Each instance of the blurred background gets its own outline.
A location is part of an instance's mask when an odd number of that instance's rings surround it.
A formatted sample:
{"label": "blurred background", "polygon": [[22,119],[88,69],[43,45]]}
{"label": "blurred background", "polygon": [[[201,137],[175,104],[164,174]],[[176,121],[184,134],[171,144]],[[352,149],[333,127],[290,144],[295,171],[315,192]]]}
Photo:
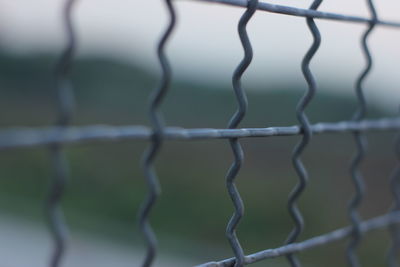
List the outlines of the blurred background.
{"label": "blurred background", "polygon": [[[168,20],[163,1],[80,0],[75,8],[74,19],[79,39],[78,52],[70,75],[75,91],[77,104],[72,124],[148,125],[146,102],[150,93],[158,84],[160,72],[155,53],[155,46]],[[133,140],[115,143],[101,143],[67,147],[66,151],[70,166],[69,186],[62,205],[71,231],[71,243],[64,266],[136,266],[141,261],[144,249],[135,219],[140,204],[147,192],[139,162],[147,143]],[[233,256],[224,234],[226,224],[234,210],[225,188],[225,175],[233,159],[227,139],[189,142],[175,141],[166,143],[155,164],[164,191],[151,215],[151,222],[159,238],[161,255],[155,266],[189,266]],[[162,108],[166,122],[169,126],[225,128],[237,105],[231,87],[231,74],[244,54],[235,30],[243,9],[198,1],[177,0],[178,24],[167,50],[175,74],[171,88]],[[16,126],[46,126],[54,123],[57,116],[51,73],[65,42],[61,18],[62,1],[42,0],[33,1],[13,0],[0,0],[0,126],[4,128]],[[307,87],[300,70],[300,63],[312,40],[303,18],[257,12],[248,27],[254,51],[254,60],[242,79],[249,98],[249,111],[241,127],[287,126],[297,124],[294,107]],[[0,152],[0,260],[4,267],[45,266],[51,245],[43,216],[43,200],[52,174],[48,150],[44,147]],[[298,180],[291,164],[291,153],[300,136],[242,139],[246,161],[236,181],[246,206],[246,214],[237,230],[246,254],[282,245],[293,225],[286,208],[287,196]],[[309,186],[299,202],[307,225],[301,240],[348,225],[346,205],[354,193],[349,174],[349,162],[356,148],[351,134],[327,134],[315,137],[303,157],[310,176]],[[350,119],[357,106],[354,94],[354,82],[366,63],[360,48],[360,38],[367,25],[317,20],[322,36],[322,46],[310,65],[319,85],[318,93],[307,111],[311,122],[330,122]],[[399,102],[400,30],[388,27],[377,27],[371,36],[369,44],[374,60],[374,67],[364,85],[369,108],[368,117],[397,116]],[[360,210],[363,219],[386,213],[392,201],[388,179],[396,163],[393,148],[394,133],[369,133],[369,151],[362,167],[367,186],[367,193]],[[346,240],[299,254],[305,266],[345,266]],[[384,266],[390,236],[385,229],[367,235],[359,251],[363,266]],[[362,16],[369,16],[365,1],[325,0],[320,10]],[[389,0],[375,3],[381,19],[398,21],[399,1]],[[311,4],[310,0],[271,0],[270,3],[306,8]],[[273,259],[253,266],[289,266],[284,259]]]}

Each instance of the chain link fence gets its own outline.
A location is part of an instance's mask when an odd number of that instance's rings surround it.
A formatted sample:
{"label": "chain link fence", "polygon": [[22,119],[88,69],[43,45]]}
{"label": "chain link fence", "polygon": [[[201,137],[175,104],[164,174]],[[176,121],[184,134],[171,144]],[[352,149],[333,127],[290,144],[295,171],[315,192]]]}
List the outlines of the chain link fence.
{"label": "chain link fence", "polygon": [[[237,109],[228,124],[227,129],[190,129],[165,126],[162,119],[160,107],[169,89],[171,81],[171,70],[165,49],[176,24],[176,14],[173,0],[163,0],[169,15],[169,22],[158,44],[157,53],[162,70],[159,85],[151,95],[148,107],[149,117],[152,127],[138,126],[71,126],[70,122],[74,111],[74,94],[68,75],[77,45],[73,16],[78,0],[66,0],[63,12],[64,31],[67,37],[66,46],[54,70],[54,86],[58,96],[58,120],[55,125],[42,128],[9,128],[0,130],[0,150],[8,150],[26,147],[47,146],[51,152],[54,175],[46,202],[46,209],[53,240],[53,250],[49,266],[54,267],[61,266],[67,239],[67,226],[63,219],[61,204],[68,174],[68,161],[63,150],[66,145],[76,145],[92,142],[105,142],[121,140],[147,140],[151,143],[141,158],[148,189],[148,194],[141,207],[138,217],[138,221],[147,247],[142,266],[152,266],[157,253],[157,239],[150,225],[151,211],[160,194],[160,186],[154,164],[163,143],[172,140],[184,140],[225,139],[229,142],[235,159],[226,174],[226,188],[235,210],[226,228],[226,236],[234,254],[232,258],[205,263],[198,266],[242,266],[277,257],[286,257],[292,267],[302,266],[295,254],[321,246],[349,237],[346,253],[349,266],[356,267],[360,265],[356,252],[364,234],[371,230],[388,227],[393,240],[388,256],[388,266],[398,266],[397,257],[400,246],[400,233],[396,226],[400,221],[400,165],[393,172],[390,183],[394,201],[392,210],[386,214],[367,220],[360,218],[358,210],[364,197],[364,181],[360,167],[366,155],[366,131],[396,131],[400,129],[400,118],[365,119],[367,107],[363,91],[364,82],[370,71],[373,62],[368,45],[368,37],[378,27],[400,27],[400,22],[380,20],[372,0],[366,0],[370,13],[369,18],[317,11],[323,0],[314,0],[309,9],[303,9],[266,3],[255,0],[197,0],[214,3],[237,6],[243,8],[244,12],[238,23],[238,34],[244,50],[244,57],[233,73],[232,80],[233,89],[237,102]],[[240,128],[240,124],[246,114],[248,105],[245,91],[241,84],[241,77],[251,63],[253,55],[251,42],[245,28],[255,12],[269,12],[293,16],[304,17],[313,39],[310,49],[306,52],[300,68],[309,87],[298,103],[296,115],[300,125],[282,127],[254,128]],[[298,177],[298,181],[289,197],[288,206],[294,227],[284,244],[280,247],[263,250],[246,256],[235,232],[244,214],[244,204],[235,182],[244,159],[244,154],[240,142],[241,138],[288,136],[301,136],[301,140],[293,150],[292,159],[293,165]],[[307,170],[301,161],[302,155],[315,134],[333,133],[352,133],[357,150],[350,164],[350,172],[354,188],[354,195],[348,207],[350,225],[303,241],[298,240],[305,225],[298,202],[307,186],[308,178]],[[361,39],[362,50],[367,63],[356,81],[355,90],[358,102],[358,108],[351,119],[340,122],[311,124],[305,112],[318,88],[309,65],[321,44],[321,36],[314,19],[334,20],[365,24],[367,27]],[[400,160],[400,137],[395,145],[395,154]]]}

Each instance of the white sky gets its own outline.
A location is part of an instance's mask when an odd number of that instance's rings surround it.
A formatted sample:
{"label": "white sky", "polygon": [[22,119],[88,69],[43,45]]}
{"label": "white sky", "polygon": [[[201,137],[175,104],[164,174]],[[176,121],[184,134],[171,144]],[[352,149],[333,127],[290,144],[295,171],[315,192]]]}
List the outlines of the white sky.
{"label": "white sky", "polygon": [[[141,65],[148,69],[159,71],[155,56],[155,44],[165,26],[167,18],[165,8],[161,0],[79,0],[75,14],[76,24],[79,34],[79,51],[80,55],[100,54]],[[214,80],[230,84],[231,74],[243,55],[242,49],[236,32],[237,22],[244,9],[222,5],[203,3],[193,0],[176,0],[179,22],[178,26],[168,46],[168,54],[174,68],[174,75],[187,79],[196,79],[202,82],[208,82],[199,79]],[[302,58],[312,40],[303,18],[273,14],[259,11],[249,25],[249,32],[254,48],[254,60],[245,77],[245,87],[250,90],[254,83],[267,85],[279,81],[283,84],[288,80],[304,82],[299,67]],[[0,0],[0,44],[18,52],[41,51],[60,51],[64,41],[59,17],[62,0]],[[334,82],[338,84],[343,92],[352,94],[355,77],[359,74],[365,64],[360,48],[359,39],[366,25],[317,20],[322,36],[322,45],[311,66],[319,84]],[[378,27],[370,39],[370,45],[375,61],[374,69],[366,84],[366,93],[370,101],[377,101],[395,112],[400,101],[400,29]],[[321,6],[321,10],[361,16],[368,16],[366,0],[325,0]],[[399,20],[400,2],[396,0],[376,1],[380,19]],[[305,8],[311,4],[312,0],[268,0],[271,3],[296,6]]]}

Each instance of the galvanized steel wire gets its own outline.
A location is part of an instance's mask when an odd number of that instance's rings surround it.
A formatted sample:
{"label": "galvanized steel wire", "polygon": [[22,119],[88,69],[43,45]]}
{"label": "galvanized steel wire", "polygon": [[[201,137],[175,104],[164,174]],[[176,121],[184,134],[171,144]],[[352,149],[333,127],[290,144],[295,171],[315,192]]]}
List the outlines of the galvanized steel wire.
{"label": "galvanized steel wire", "polygon": [[[348,227],[341,228],[300,242],[261,251],[245,256],[245,265],[251,264],[265,260],[279,257],[305,251],[317,247],[322,246],[339,241],[353,234],[353,230],[351,226],[346,226]],[[375,230],[389,226],[393,226],[400,223],[400,212],[393,212],[364,221],[360,223],[360,229],[362,233],[366,233]],[[232,267],[235,263],[235,258],[230,258],[219,261],[213,261],[198,265],[195,267]]]}
{"label": "galvanized steel wire", "polygon": [[[244,154],[238,138],[231,138],[229,141],[234,156],[234,160],[226,176],[226,186],[229,194],[234,205],[235,211],[228,224],[226,230],[226,234],[236,258],[235,263],[235,267],[239,267],[244,265],[244,253],[236,234],[236,229],[240,220],[244,214],[244,206],[239,192],[235,184],[235,180],[239,172],[244,160]],[[256,11],[258,0],[249,0],[247,8],[239,21],[238,28],[238,32],[244,51],[244,57],[235,70],[232,79],[232,84],[237,101],[238,107],[235,113],[232,117],[228,125],[229,129],[236,129],[243,119],[246,113],[248,105],[246,94],[241,84],[241,77],[252,61],[253,53],[250,41],[246,29],[248,23]]]}
{"label": "galvanized steel wire", "polygon": [[[353,267],[359,267],[360,265],[359,261],[356,255],[356,250],[361,242],[362,234],[360,227],[361,220],[358,211],[365,193],[365,186],[363,176],[361,172],[360,167],[366,154],[367,142],[365,135],[359,131],[354,131],[353,134],[357,149],[356,153],[351,161],[350,170],[355,190],[355,194],[349,204],[348,210],[350,219],[353,226],[353,231],[352,238],[348,245],[346,253],[349,264]],[[372,57],[367,42],[368,38],[375,27],[377,19],[378,21],[377,13],[372,0],[367,0],[368,7],[371,14],[371,20],[367,29],[363,35],[361,41],[362,49],[366,59],[366,65],[359,78],[357,79],[355,89],[358,102],[358,108],[353,116],[353,121],[359,121],[365,118],[367,110],[367,106],[363,88],[363,84],[371,70],[372,66]]]}
{"label": "galvanized steel wire", "polygon": [[[302,62],[301,67],[304,77],[308,85],[308,88],[303,97],[301,98],[296,110],[296,114],[303,133],[301,140],[295,148],[293,152],[292,159],[293,165],[298,176],[298,182],[289,197],[288,204],[288,208],[295,225],[286,242],[287,245],[295,242],[302,232],[304,227],[304,219],[298,207],[298,200],[305,189],[308,181],[308,173],[300,158],[303,152],[311,141],[312,135],[312,131],[310,123],[305,111],[305,110],[315,95],[317,88],[316,82],[310,69],[310,63],[321,44],[321,36],[319,31],[313,18],[306,18],[307,25],[313,37],[313,43],[306,53]],[[300,262],[296,256],[288,253],[287,258],[292,267],[299,267],[301,266]],[[323,0],[314,0],[310,7],[311,10],[317,10]]]}
{"label": "galvanized steel wire", "polygon": [[[65,191],[68,174],[68,163],[64,152],[62,143],[54,143],[49,146],[50,153],[54,175],[49,188],[45,205],[45,210],[49,223],[49,227],[54,243],[53,249],[48,266],[55,267],[60,266],[63,257],[65,253],[66,243],[68,233],[67,226],[64,220],[60,202]],[[72,12],[77,0],[66,0],[63,9],[63,22],[67,39],[66,46],[61,56],[54,69],[54,79],[57,98],[58,116],[56,124],[59,127],[67,127],[71,121],[74,108],[74,96],[72,87],[69,81],[68,76],[76,45],[76,38],[72,18]]]}
{"label": "galvanized steel wire", "polygon": [[[398,133],[395,139],[394,146],[394,151],[396,158],[396,166],[390,176],[389,182],[391,191],[393,196],[393,204],[392,211],[400,211],[400,133]],[[388,252],[387,259],[389,267],[395,267],[400,265],[398,259],[400,248],[400,229],[398,225],[392,225],[388,228],[392,237],[392,244]]]}
{"label": "galvanized steel wire", "polygon": [[[338,21],[346,22],[361,23],[369,23],[374,22],[376,25],[394,27],[400,27],[400,22],[393,21],[379,20],[374,21],[370,18],[341,14],[337,13],[325,12],[309,9],[298,8],[289,6],[280,5],[263,2],[259,2],[257,9],[261,11],[264,11],[272,13],[301,17],[305,17],[322,19]],[[195,0],[201,2],[207,2],[220,4],[224,4],[232,6],[247,7],[247,0]]]}
{"label": "galvanized steel wire", "polygon": [[[389,184],[390,186],[391,192],[393,196],[393,200],[392,211],[400,211],[400,133],[396,136],[394,145],[395,149],[394,150],[396,158],[396,166],[390,176]],[[388,227],[392,238],[392,243],[388,251],[387,257],[388,265],[390,267],[395,267],[399,266],[398,258],[400,247],[400,229],[398,225],[392,225]]]}
{"label": "galvanized steel wire", "polygon": [[140,228],[145,238],[147,245],[147,252],[142,266],[146,267],[151,266],[155,258],[157,250],[157,239],[149,223],[149,218],[150,212],[161,192],[161,188],[153,166],[154,162],[163,142],[163,136],[164,124],[159,108],[169,88],[171,79],[171,68],[165,53],[166,45],[175,26],[176,18],[172,0],[165,0],[170,20],[166,30],[162,36],[157,49],[157,53],[162,72],[160,85],[154,91],[150,98],[149,109],[149,117],[153,127],[151,137],[151,143],[149,147],[144,153],[142,161],[143,168],[148,188],[148,195],[143,203],[140,211],[138,217]]}
{"label": "galvanized steel wire", "polygon": [[[169,89],[172,77],[172,71],[166,55],[166,46],[176,25],[176,17],[173,0],[164,0],[169,17],[169,23],[158,44],[157,53],[161,69],[161,80],[159,86],[152,93],[149,104],[149,116],[151,128],[139,125],[127,126],[94,125],[90,126],[70,126],[74,107],[74,99],[72,87],[68,79],[68,74],[76,48],[76,35],[73,27],[72,12],[78,0],[64,0],[63,21],[67,38],[66,46],[54,71],[55,86],[58,96],[58,119],[55,126],[40,128],[21,127],[17,128],[0,129],[0,150],[8,150],[21,148],[46,147],[50,150],[54,174],[46,202],[46,211],[54,244],[49,266],[56,267],[61,265],[68,236],[61,209],[61,200],[64,193],[68,174],[68,164],[63,148],[67,145],[78,145],[94,142],[104,142],[128,140],[148,140],[150,143],[142,158],[143,171],[147,182],[148,194],[141,207],[137,218],[147,246],[147,252],[141,266],[152,266],[157,254],[157,239],[150,225],[150,213],[161,191],[154,163],[163,143],[169,140],[181,140],[228,139],[235,159],[226,175],[226,187],[234,207],[234,213],[226,228],[226,235],[233,251],[234,257],[228,259],[206,263],[198,266],[242,266],[276,257],[286,256],[293,267],[301,266],[299,260],[295,257],[296,253],[334,242],[347,237],[351,237],[346,253],[350,266],[361,266],[355,253],[364,233],[379,228],[388,227],[393,239],[388,255],[388,266],[398,266],[396,259],[400,245],[400,232],[396,224],[400,223],[400,166],[395,168],[389,182],[394,198],[393,210],[384,215],[364,221],[359,217],[358,209],[364,195],[363,178],[359,169],[366,152],[365,131],[400,131],[400,121],[398,117],[373,120],[366,119],[367,108],[363,88],[363,84],[372,67],[372,58],[366,41],[376,26],[400,27],[400,22],[379,20],[372,0],[366,0],[372,16],[369,18],[317,11],[323,0],[314,0],[309,9],[304,9],[266,3],[255,0],[196,0],[198,1],[232,5],[246,8],[238,23],[238,33],[245,55],[232,75],[232,84],[238,107],[231,119],[227,129],[189,129],[165,126],[159,109]],[[308,88],[304,96],[299,102],[296,112],[299,125],[283,127],[253,128],[238,128],[246,113],[248,105],[245,91],[241,84],[241,78],[251,62],[253,55],[251,43],[245,28],[257,10],[295,16],[304,17],[313,37],[313,43],[303,59],[301,66]],[[295,225],[284,246],[264,250],[246,256],[236,234],[239,222],[244,215],[244,205],[235,183],[244,159],[243,150],[239,142],[240,138],[273,137],[279,136],[300,136],[301,140],[293,151],[292,159],[298,178],[298,182],[288,200],[288,207]],[[311,140],[312,134],[349,133],[354,136],[357,149],[356,154],[351,162],[350,170],[356,191],[348,209],[352,225],[299,242],[298,239],[305,225],[298,206],[298,201],[307,184],[308,174],[301,160],[301,156]],[[310,68],[310,63],[317,51],[321,42],[321,36],[314,19],[324,19],[367,24],[368,28],[362,37],[362,49],[367,62],[365,68],[356,82],[355,90],[358,102],[358,109],[350,121],[311,124],[305,112],[318,88]],[[400,160],[400,137],[398,137],[395,147],[396,156]]]}
{"label": "galvanized steel wire", "polygon": [[[103,142],[116,142],[130,140],[149,140],[152,134],[152,130],[146,126],[134,125],[125,126],[103,125],[88,125],[89,126],[49,127],[36,128],[28,127],[16,127],[0,130],[0,150],[8,150],[46,146],[51,144],[80,145]],[[167,140],[188,141],[225,139],[234,138],[254,138],[302,135],[302,130],[300,126],[290,126],[259,128],[222,129],[208,128],[197,128],[165,127],[163,131],[163,139]],[[311,125],[313,134],[337,134],[350,133],[356,130],[364,132],[389,131],[400,130],[400,118],[384,118],[375,120],[363,120],[359,122],[352,121],[330,122],[322,122]]]}

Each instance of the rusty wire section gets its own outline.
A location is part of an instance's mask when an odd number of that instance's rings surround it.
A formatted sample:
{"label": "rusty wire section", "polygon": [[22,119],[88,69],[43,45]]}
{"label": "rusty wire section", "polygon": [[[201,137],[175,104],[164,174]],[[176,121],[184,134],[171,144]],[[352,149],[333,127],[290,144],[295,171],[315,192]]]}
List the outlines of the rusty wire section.
{"label": "rusty wire section", "polygon": [[[367,141],[364,133],[355,130],[353,134],[357,149],[357,150],[351,162],[350,171],[355,190],[355,195],[350,201],[348,209],[349,215],[353,228],[352,238],[349,243],[346,252],[348,262],[351,267],[359,267],[360,265],[359,261],[356,255],[356,251],[361,241],[362,236],[362,232],[360,227],[361,219],[358,212],[358,209],[363,199],[365,192],[364,180],[360,170],[361,165],[365,156],[367,147]],[[377,19],[378,20],[376,11],[372,0],[367,0],[368,7],[371,14],[371,20],[367,29],[363,35],[361,41],[362,48],[366,61],[366,65],[356,82],[355,90],[358,102],[358,108],[353,116],[353,121],[360,121],[365,118],[367,110],[366,102],[363,90],[363,84],[365,80],[370,72],[372,65],[372,59],[367,42],[368,38],[375,27]]]}
{"label": "rusty wire section", "polygon": [[[305,110],[315,95],[317,87],[315,80],[310,69],[310,63],[319,48],[321,41],[320,33],[315,23],[313,18],[306,18],[307,25],[313,37],[313,42],[310,48],[305,55],[301,65],[301,68],[305,79],[308,85],[308,89],[298,104],[296,111],[297,118],[300,123],[303,134],[300,143],[295,148],[293,152],[292,159],[293,165],[298,176],[298,183],[290,194],[288,202],[288,209],[295,225],[286,242],[287,245],[295,242],[302,232],[304,227],[304,220],[298,206],[298,200],[305,189],[308,181],[308,173],[300,158],[312,138],[312,130],[311,125],[305,112]],[[300,262],[296,256],[288,253],[287,258],[292,267],[297,267],[301,266]],[[323,0],[314,0],[310,7],[311,10],[317,10]]]}
{"label": "rusty wire section", "polygon": [[[198,266],[206,267],[219,266],[233,266],[238,267],[277,257],[286,256],[293,267],[297,267],[301,264],[293,254],[350,237],[350,241],[346,253],[350,266],[360,267],[356,252],[363,234],[371,230],[388,227],[392,237],[392,244],[388,252],[388,265],[392,267],[399,266],[397,260],[400,244],[400,164],[395,168],[390,178],[390,184],[394,200],[393,208],[387,214],[364,221],[359,218],[358,209],[364,194],[363,178],[359,169],[366,152],[365,131],[377,131],[400,130],[400,118],[383,118],[376,120],[365,120],[367,107],[363,91],[363,84],[372,67],[372,60],[367,41],[375,26],[400,27],[400,22],[379,20],[372,0],[366,0],[372,17],[368,18],[325,12],[321,12],[317,10],[323,0],[315,0],[309,9],[304,9],[266,3],[255,0],[196,0],[245,7],[246,9],[239,22],[238,29],[239,35],[244,51],[244,57],[235,71],[232,78],[233,87],[238,104],[238,108],[228,125],[228,129],[187,129],[175,127],[165,127],[159,109],[169,88],[172,74],[165,52],[166,45],[176,24],[176,17],[172,0],[164,0],[169,16],[169,23],[158,45],[157,53],[162,71],[160,85],[150,96],[149,113],[152,128],[137,125],[131,126],[113,126],[101,125],[74,127],[70,125],[74,108],[73,90],[68,79],[68,74],[76,46],[76,39],[72,21],[72,11],[78,0],[64,0],[63,15],[63,23],[67,39],[65,48],[54,70],[55,88],[57,92],[58,119],[55,126],[43,128],[13,128],[0,130],[0,150],[45,146],[50,150],[54,174],[48,193],[45,209],[54,243],[49,266],[57,267],[61,265],[66,246],[67,230],[61,208],[61,201],[66,185],[68,173],[68,163],[63,149],[66,145],[125,140],[149,140],[150,145],[143,155],[142,164],[148,188],[148,194],[141,207],[138,217],[139,225],[147,245],[147,251],[142,266],[152,266],[157,252],[157,239],[149,223],[150,213],[161,191],[157,176],[154,169],[154,162],[164,140],[183,140],[228,139],[234,155],[234,161],[226,176],[226,187],[234,205],[235,211],[227,226],[226,234],[235,256],[228,259],[206,263]],[[252,48],[245,28],[257,9],[273,13],[304,17],[315,40],[303,59],[302,70],[309,89],[300,101],[296,111],[300,125],[285,127],[253,128],[237,128],[244,117],[247,109],[247,97],[241,85],[241,78],[252,60]],[[299,181],[289,198],[288,205],[295,225],[285,244],[280,247],[260,251],[246,256],[236,235],[237,226],[244,213],[244,207],[239,193],[234,183],[244,159],[243,151],[239,142],[241,138],[284,136],[296,136],[303,137],[294,150],[292,159]],[[352,133],[357,147],[356,154],[351,162],[350,170],[356,192],[348,207],[351,225],[300,242],[296,241],[304,228],[304,222],[297,203],[306,186],[308,178],[306,170],[301,161],[301,155],[309,143],[313,134],[325,133]],[[305,112],[316,91],[316,84],[309,67],[311,61],[318,49],[321,39],[318,29],[314,21],[315,18],[367,24],[368,27],[362,38],[362,47],[367,63],[365,68],[357,80],[355,88],[358,102],[358,108],[351,121],[310,124]],[[395,150],[398,161],[400,161],[400,133],[395,144]]]}
{"label": "rusty wire section", "polygon": [[[54,242],[53,250],[49,262],[49,267],[56,267],[60,266],[65,253],[67,234],[68,230],[64,218],[60,203],[65,190],[68,173],[68,164],[62,143],[52,144],[49,147],[54,174],[47,195],[45,206],[45,210],[49,224],[49,228]],[[76,38],[72,20],[72,12],[77,0],[66,0],[63,9],[63,24],[67,39],[66,46],[61,56],[54,69],[54,78],[57,97],[58,118],[56,123],[57,127],[63,128],[68,126],[71,120],[74,108],[74,99],[73,90],[68,78],[68,74],[76,47]]]}
{"label": "rusty wire section", "polygon": [[150,145],[143,155],[142,164],[148,188],[148,194],[139,212],[138,217],[139,225],[147,244],[147,251],[142,266],[144,267],[151,266],[155,258],[157,250],[157,239],[149,223],[149,215],[157,199],[161,192],[161,188],[156,174],[154,168],[154,162],[163,142],[164,123],[161,115],[159,111],[160,106],[169,88],[171,79],[171,68],[165,53],[166,44],[176,24],[176,17],[174,8],[171,0],[165,0],[166,5],[170,20],[166,30],[162,36],[157,49],[157,53],[162,72],[162,76],[159,87],[155,89],[150,97],[149,108],[149,117],[153,128],[150,139],[151,143]]}

